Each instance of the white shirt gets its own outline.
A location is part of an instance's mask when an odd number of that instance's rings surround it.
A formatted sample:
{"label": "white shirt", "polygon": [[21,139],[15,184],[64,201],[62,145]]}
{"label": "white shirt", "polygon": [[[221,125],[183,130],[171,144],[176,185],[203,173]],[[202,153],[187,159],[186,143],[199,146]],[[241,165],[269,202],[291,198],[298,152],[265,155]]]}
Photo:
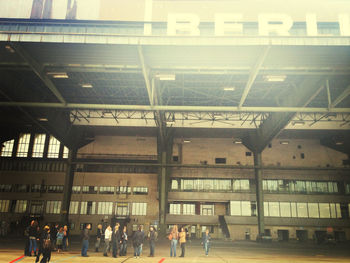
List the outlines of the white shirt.
{"label": "white shirt", "polygon": [[105,232],[105,240],[111,240],[112,232],[112,230],[106,229]]}

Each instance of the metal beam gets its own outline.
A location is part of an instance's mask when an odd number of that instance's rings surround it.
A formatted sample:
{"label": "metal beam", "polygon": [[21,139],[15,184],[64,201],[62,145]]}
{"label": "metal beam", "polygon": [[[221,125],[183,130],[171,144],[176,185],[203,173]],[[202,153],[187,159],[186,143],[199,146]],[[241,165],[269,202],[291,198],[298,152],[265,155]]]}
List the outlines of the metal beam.
{"label": "metal beam", "polygon": [[12,48],[13,47],[17,54],[18,54],[28,63],[30,67],[35,73],[51,91],[61,103],[66,104],[66,101],[53,83],[47,75],[45,74],[43,65],[42,65],[32,57],[29,54],[22,46],[16,43],[11,43]]}
{"label": "metal beam", "polygon": [[239,107],[241,107],[244,103],[249,92],[259,72],[261,67],[264,62],[267,55],[271,47],[270,46],[266,46],[263,51],[258,58],[255,64],[251,70],[250,73],[248,80],[244,89],[243,92],[242,96],[240,100]]}
{"label": "metal beam", "polygon": [[335,102],[331,103],[331,108],[335,107],[340,103],[348,96],[350,95],[350,85],[333,101]]}
{"label": "metal beam", "polygon": [[304,107],[293,106],[279,107],[244,107],[212,106],[189,106],[157,105],[152,106],[150,105],[126,105],[104,104],[89,104],[69,103],[65,104],[57,103],[24,102],[23,102],[0,102],[0,107],[22,107],[45,108],[54,108],[77,109],[106,110],[122,110],[145,111],[154,111],[177,112],[247,112],[265,112],[269,113],[278,112],[307,113],[350,113],[350,108],[332,108],[330,109],[326,108]]}

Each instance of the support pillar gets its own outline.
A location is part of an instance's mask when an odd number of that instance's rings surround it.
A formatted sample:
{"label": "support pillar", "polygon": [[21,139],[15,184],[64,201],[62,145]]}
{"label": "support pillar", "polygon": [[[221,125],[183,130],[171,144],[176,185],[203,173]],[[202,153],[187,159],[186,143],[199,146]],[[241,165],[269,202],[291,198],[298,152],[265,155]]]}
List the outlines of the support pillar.
{"label": "support pillar", "polygon": [[261,165],[262,167],[262,156],[261,152],[254,152],[254,161],[255,171],[256,191],[257,212],[258,224],[258,234],[260,237],[264,235],[265,231],[264,220],[264,204],[263,189],[262,170]]}
{"label": "support pillar", "polygon": [[75,160],[77,152],[77,150],[76,149],[70,149],[68,157],[66,173],[65,174],[65,178],[63,194],[63,198],[61,210],[61,223],[68,225],[69,221],[69,210],[72,192],[73,181],[74,181],[75,164],[71,163]]}

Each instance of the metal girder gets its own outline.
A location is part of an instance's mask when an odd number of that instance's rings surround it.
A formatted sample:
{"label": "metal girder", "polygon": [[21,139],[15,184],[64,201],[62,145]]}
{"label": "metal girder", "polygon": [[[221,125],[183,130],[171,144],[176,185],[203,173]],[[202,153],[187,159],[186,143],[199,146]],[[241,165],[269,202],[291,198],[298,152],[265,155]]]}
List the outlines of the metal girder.
{"label": "metal girder", "polygon": [[[258,130],[250,132],[247,136],[242,142],[250,149],[255,152],[262,152],[272,139],[277,136],[290,121],[296,113],[293,112],[274,112],[261,124]],[[294,93],[284,97],[285,98],[281,101],[281,105],[299,107],[303,107],[310,101],[310,97],[313,97],[316,91],[318,90],[322,83],[325,83],[325,79],[321,79],[316,77],[311,77],[304,80],[296,89]]]}
{"label": "metal girder", "polygon": [[[155,89],[155,81],[153,77],[151,82],[150,83],[149,74],[150,70],[149,69],[146,65],[141,45],[137,47],[143,75],[149,99],[150,104],[152,107],[159,104],[158,94]],[[164,114],[158,110],[157,110],[153,113],[155,114],[157,126],[159,127],[159,130],[162,144],[164,145],[166,139],[165,136],[165,125],[166,127],[165,121]]]}
{"label": "metal girder", "polygon": [[335,100],[331,103],[330,108],[336,107],[337,105],[343,101],[346,97],[350,95],[350,86],[348,86]]}
{"label": "metal girder", "polygon": [[17,54],[18,54],[28,63],[30,67],[35,73],[51,91],[61,103],[66,104],[66,101],[53,83],[50,79],[45,73],[44,71],[44,67],[37,61],[32,57],[30,55],[22,46],[16,43],[11,43],[12,48],[13,47]]}
{"label": "metal girder", "polygon": [[255,64],[251,70],[249,76],[248,80],[244,89],[243,92],[242,96],[240,100],[238,108],[239,107],[241,107],[244,103],[253,84],[258,74],[261,67],[264,62],[267,55],[271,47],[270,46],[266,46],[258,58]]}
{"label": "metal girder", "polygon": [[45,108],[54,108],[77,109],[106,110],[122,110],[145,111],[154,111],[179,112],[271,112],[269,113],[278,112],[307,113],[350,113],[350,108],[330,108],[332,109],[325,108],[303,107],[294,106],[270,107],[244,107],[214,106],[189,106],[157,105],[152,106],[148,105],[125,105],[103,104],[89,104],[69,103],[65,104],[57,103],[24,102],[0,102],[0,107],[22,107]]}

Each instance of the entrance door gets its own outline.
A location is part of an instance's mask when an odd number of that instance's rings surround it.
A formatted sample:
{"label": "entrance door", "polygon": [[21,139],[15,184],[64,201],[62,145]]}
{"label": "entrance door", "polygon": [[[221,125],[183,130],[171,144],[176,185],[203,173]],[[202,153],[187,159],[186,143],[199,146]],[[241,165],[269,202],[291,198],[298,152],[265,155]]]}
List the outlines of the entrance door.
{"label": "entrance door", "polygon": [[296,236],[298,241],[301,242],[306,242],[308,238],[308,235],[307,230],[296,230]]}
{"label": "entrance door", "polygon": [[278,240],[281,241],[288,241],[289,239],[289,231],[287,230],[278,230]]}

